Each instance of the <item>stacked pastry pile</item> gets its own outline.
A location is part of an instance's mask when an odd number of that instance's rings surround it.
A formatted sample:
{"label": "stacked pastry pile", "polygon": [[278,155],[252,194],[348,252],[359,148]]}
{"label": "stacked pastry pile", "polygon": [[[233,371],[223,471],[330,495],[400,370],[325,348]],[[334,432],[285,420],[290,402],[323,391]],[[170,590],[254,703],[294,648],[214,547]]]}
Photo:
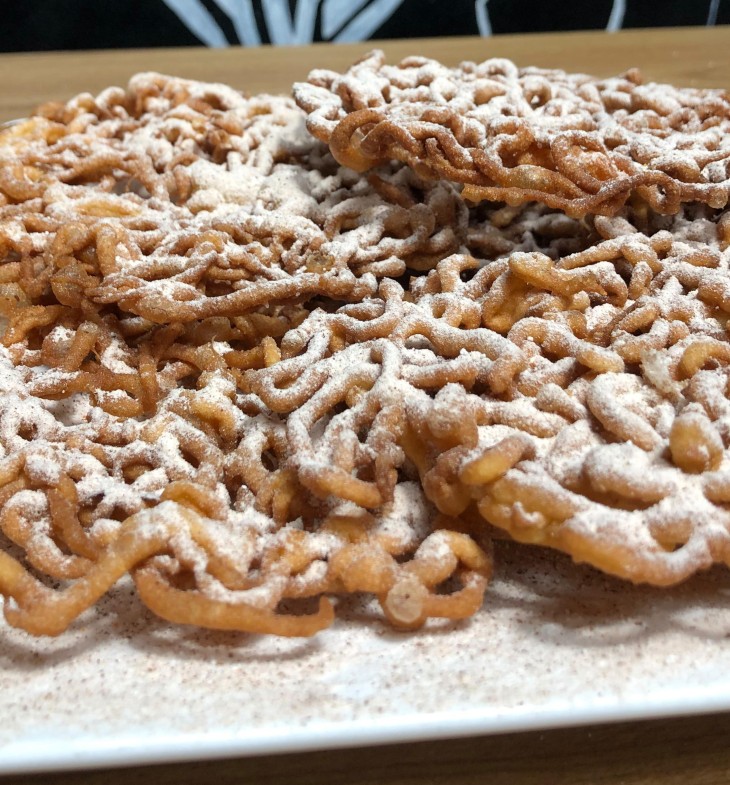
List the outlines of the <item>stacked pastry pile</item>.
{"label": "stacked pastry pile", "polygon": [[730,192],[730,104],[721,93],[639,85],[636,76],[602,82],[493,61],[452,70],[419,58],[389,68],[376,53],[343,76],[318,71],[289,98],[244,97],[229,88],[143,73],[127,86],[48,107],[0,134],[0,308],[7,321],[0,360],[0,587],[7,621],[37,634],[58,634],[127,573],[145,604],[171,622],[288,635],[310,635],[332,623],[337,597],[358,592],[374,595],[394,626],[417,627],[430,617],[464,618],[480,609],[491,572],[489,535],[499,530],[518,540],[548,544],[629,580],[671,584],[730,555],[730,408],[727,397],[730,221],[723,209]]}

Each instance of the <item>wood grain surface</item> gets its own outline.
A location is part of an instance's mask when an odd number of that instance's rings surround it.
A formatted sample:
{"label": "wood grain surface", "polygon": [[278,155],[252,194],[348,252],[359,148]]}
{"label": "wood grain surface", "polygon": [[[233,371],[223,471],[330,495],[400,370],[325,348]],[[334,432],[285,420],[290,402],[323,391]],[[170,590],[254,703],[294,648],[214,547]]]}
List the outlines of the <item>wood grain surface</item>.
{"label": "wood grain surface", "polygon": [[[118,785],[230,783],[321,785],[478,785],[600,785],[611,782],[626,785],[722,785],[730,781],[730,714],[643,722],[385,747],[378,749],[334,750],[314,753],[91,772],[2,778],[3,785]],[[37,104],[49,100],[64,100],[81,91],[97,91],[110,84],[124,84],[130,75],[141,70],[156,70],[192,78],[222,81],[248,91],[288,92],[292,81],[305,78],[311,67],[343,68],[373,45],[317,45],[304,48],[241,50],[182,49],[0,55],[0,121],[26,116]],[[623,32],[618,34],[582,33],[499,37],[491,39],[439,39],[382,43],[391,59],[417,53],[436,57],[450,64],[466,59],[507,56],[524,65],[530,64],[607,75],[638,65],[649,79],[687,85],[730,88],[730,28],[698,29]]]}
{"label": "wood grain surface", "polygon": [[[313,67],[343,69],[375,45],[371,42],[357,45],[318,44],[306,47],[210,50],[198,49],[121,50],[81,53],[49,53],[0,55],[0,122],[25,116],[40,103],[51,100],[64,100],[81,91],[96,92],[111,84],[124,84],[134,72],[150,70],[209,81],[222,81],[249,92],[289,92],[293,81],[304,79]],[[482,60],[488,57],[509,57],[519,64],[561,68],[606,76],[637,66],[643,70],[647,79],[691,86],[730,87],[730,28],[696,28],[628,31],[616,34],[599,32],[495,37],[490,39],[470,38],[452,38],[383,42],[379,44],[393,60],[419,53],[437,58],[448,64],[455,64],[464,59]]]}

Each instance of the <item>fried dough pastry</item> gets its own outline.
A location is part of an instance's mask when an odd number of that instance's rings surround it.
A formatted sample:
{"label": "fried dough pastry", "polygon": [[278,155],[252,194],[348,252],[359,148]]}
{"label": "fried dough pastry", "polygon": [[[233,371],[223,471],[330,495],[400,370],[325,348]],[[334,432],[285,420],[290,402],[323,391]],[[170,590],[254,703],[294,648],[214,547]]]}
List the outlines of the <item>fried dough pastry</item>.
{"label": "fried dough pastry", "polygon": [[444,516],[473,518],[474,511],[518,540],[556,547],[607,572],[639,582],[668,585],[729,556],[730,521],[723,507],[724,469],[729,433],[723,424],[730,345],[727,339],[727,310],[702,284],[728,274],[719,221],[698,216],[678,219],[675,234],[662,229],[649,237],[632,227],[626,219],[596,219],[596,228],[607,238],[583,251],[555,260],[540,252],[511,254],[506,260],[482,266],[472,257],[459,255],[444,259],[428,276],[415,278],[406,294],[393,281],[381,284],[379,301],[341,308],[336,314],[315,313],[282,340],[282,361],[267,369],[247,371],[246,381],[268,406],[288,415],[287,428],[299,481],[323,499],[334,492],[366,507],[376,507],[391,495],[397,476],[417,472],[426,495]]}
{"label": "fried dough pastry", "polygon": [[[491,570],[490,557],[465,534],[431,526],[434,515],[415,482],[399,482],[388,503],[373,512],[336,500],[310,502],[290,471],[284,426],[255,399],[242,397],[225,373],[209,373],[200,378],[198,390],[173,389],[155,415],[142,419],[115,417],[94,406],[87,394],[76,392],[60,401],[29,392],[37,374],[2,357],[3,396],[0,400],[0,474],[3,480],[0,532],[12,546],[0,552],[0,590],[6,597],[6,620],[35,634],[58,634],[124,575],[131,572],[143,602],[166,620],[209,627],[289,635],[311,635],[331,623],[334,609],[324,595],[367,591],[377,596],[388,619],[399,626],[419,626],[429,617],[459,618],[470,615],[479,607]],[[318,611],[288,614],[279,609],[282,601],[319,597]],[[448,594],[438,590],[445,581],[459,582]],[[57,590],[41,577],[64,582]],[[271,498],[271,516],[262,512]]]}
{"label": "fried dough pastry", "polygon": [[407,268],[424,269],[461,247],[468,221],[466,208],[451,185],[423,182],[403,167],[387,167],[365,179],[341,169],[305,130],[303,114],[289,99],[269,96],[247,98],[225,86],[191,82],[153,74],[134,76],[126,90],[111,88],[95,98],[82,94],[65,105],[42,107],[39,115],[0,132],[0,252],[5,260],[4,282],[22,281],[22,289],[35,303],[54,298],[66,305],[118,305],[123,311],[159,324],[241,316],[265,305],[301,302],[315,296],[357,301],[376,292],[376,278],[401,275]]}
{"label": "fried dough pastry", "polygon": [[727,103],[723,94],[639,85],[635,74],[603,82],[493,62],[451,70],[418,58],[391,69],[374,54],[343,78],[321,71],[296,92],[310,119],[288,98],[243,96],[230,88],[149,74],[135,76],[127,87],[43,107],[35,117],[0,131],[0,589],[6,621],[34,634],[59,635],[126,575],[151,611],[174,623],[279,635],[312,635],[332,624],[340,598],[363,593],[375,598],[389,624],[413,630],[432,618],[466,619],[481,607],[492,572],[491,534],[553,547],[624,579],[667,586],[730,556],[729,387],[730,213],[721,209],[727,199]]}
{"label": "fried dough pastry", "polygon": [[308,115],[307,126],[313,135],[327,143],[338,161],[360,172],[392,159],[406,163],[421,175],[464,184],[463,196],[471,201],[488,200],[518,204],[535,200],[572,215],[615,214],[632,194],[637,194],[657,212],[675,214],[682,202],[701,202],[718,209],[726,205],[730,194],[730,102],[725,92],[645,84],[636,69],[605,81],[560,71],[518,67],[505,59],[491,59],[479,64],[466,62],[453,69],[423,57],[410,57],[396,65],[386,64],[383,51],[373,51],[342,74],[320,69],[311,72],[307,83],[294,84],[294,96]]}
{"label": "fried dough pastry", "polygon": [[[717,562],[730,564],[730,519],[727,512],[728,408],[728,308],[708,282],[727,279],[728,257],[719,222],[697,217],[691,223],[679,220],[675,235],[663,230],[649,237],[638,232],[614,236],[585,251],[554,261],[538,254],[513,254],[503,274],[506,283],[499,287],[496,279],[488,294],[514,292],[517,285],[541,290],[570,304],[534,317],[522,311],[494,325],[528,356],[527,365],[514,376],[502,407],[521,412],[510,421],[494,419],[495,400],[455,384],[443,386],[434,398],[414,398],[407,404],[406,452],[417,465],[425,493],[442,513],[454,516],[473,510],[517,540],[555,547],[606,572],[637,582],[671,585]],[[441,296],[450,290],[473,299],[476,276],[466,285],[452,273],[466,262],[452,258],[417,283],[419,300]],[[441,441],[438,435],[457,411],[461,437]],[[608,235],[626,226],[612,218],[595,222]],[[578,286],[580,297],[569,302]],[[493,320],[491,308],[482,317]]]}

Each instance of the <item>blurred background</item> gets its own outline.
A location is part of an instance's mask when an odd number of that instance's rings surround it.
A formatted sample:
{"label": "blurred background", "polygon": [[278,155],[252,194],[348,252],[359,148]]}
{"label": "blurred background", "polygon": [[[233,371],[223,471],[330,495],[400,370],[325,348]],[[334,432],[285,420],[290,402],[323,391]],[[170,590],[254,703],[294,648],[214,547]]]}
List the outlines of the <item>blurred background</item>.
{"label": "blurred background", "polygon": [[1,39],[0,51],[27,51],[174,46],[287,45],[305,44],[315,41],[348,42],[375,39],[427,37],[445,35],[497,35],[507,33],[599,29],[614,31],[622,28],[730,24],[730,0],[9,0],[5,0],[3,10],[4,34]]}

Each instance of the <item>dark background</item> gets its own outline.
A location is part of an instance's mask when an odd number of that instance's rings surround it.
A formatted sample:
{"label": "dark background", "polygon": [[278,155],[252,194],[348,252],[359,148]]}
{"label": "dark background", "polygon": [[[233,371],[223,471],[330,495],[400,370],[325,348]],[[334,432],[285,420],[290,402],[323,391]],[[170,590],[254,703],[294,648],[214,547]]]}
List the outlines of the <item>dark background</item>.
{"label": "dark background", "polygon": [[[201,41],[162,0],[5,0],[3,12],[4,34],[0,40],[0,51],[26,51],[199,45]],[[614,0],[488,0],[488,11],[493,34],[606,28]],[[444,35],[478,35],[474,0],[403,0],[402,4],[382,26],[375,31],[372,38],[411,38]],[[706,25],[709,16],[714,16],[717,24],[730,24],[730,0],[644,0],[625,0],[626,9],[623,21],[624,28],[685,25]],[[197,0],[214,18],[230,44],[239,44],[231,21],[213,0]],[[269,42],[261,8],[266,0],[254,0],[253,6],[262,42]],[[323,40],[317,23],[314,40]],[[294,8],[297,0],[289,0],[290,7]]]}

